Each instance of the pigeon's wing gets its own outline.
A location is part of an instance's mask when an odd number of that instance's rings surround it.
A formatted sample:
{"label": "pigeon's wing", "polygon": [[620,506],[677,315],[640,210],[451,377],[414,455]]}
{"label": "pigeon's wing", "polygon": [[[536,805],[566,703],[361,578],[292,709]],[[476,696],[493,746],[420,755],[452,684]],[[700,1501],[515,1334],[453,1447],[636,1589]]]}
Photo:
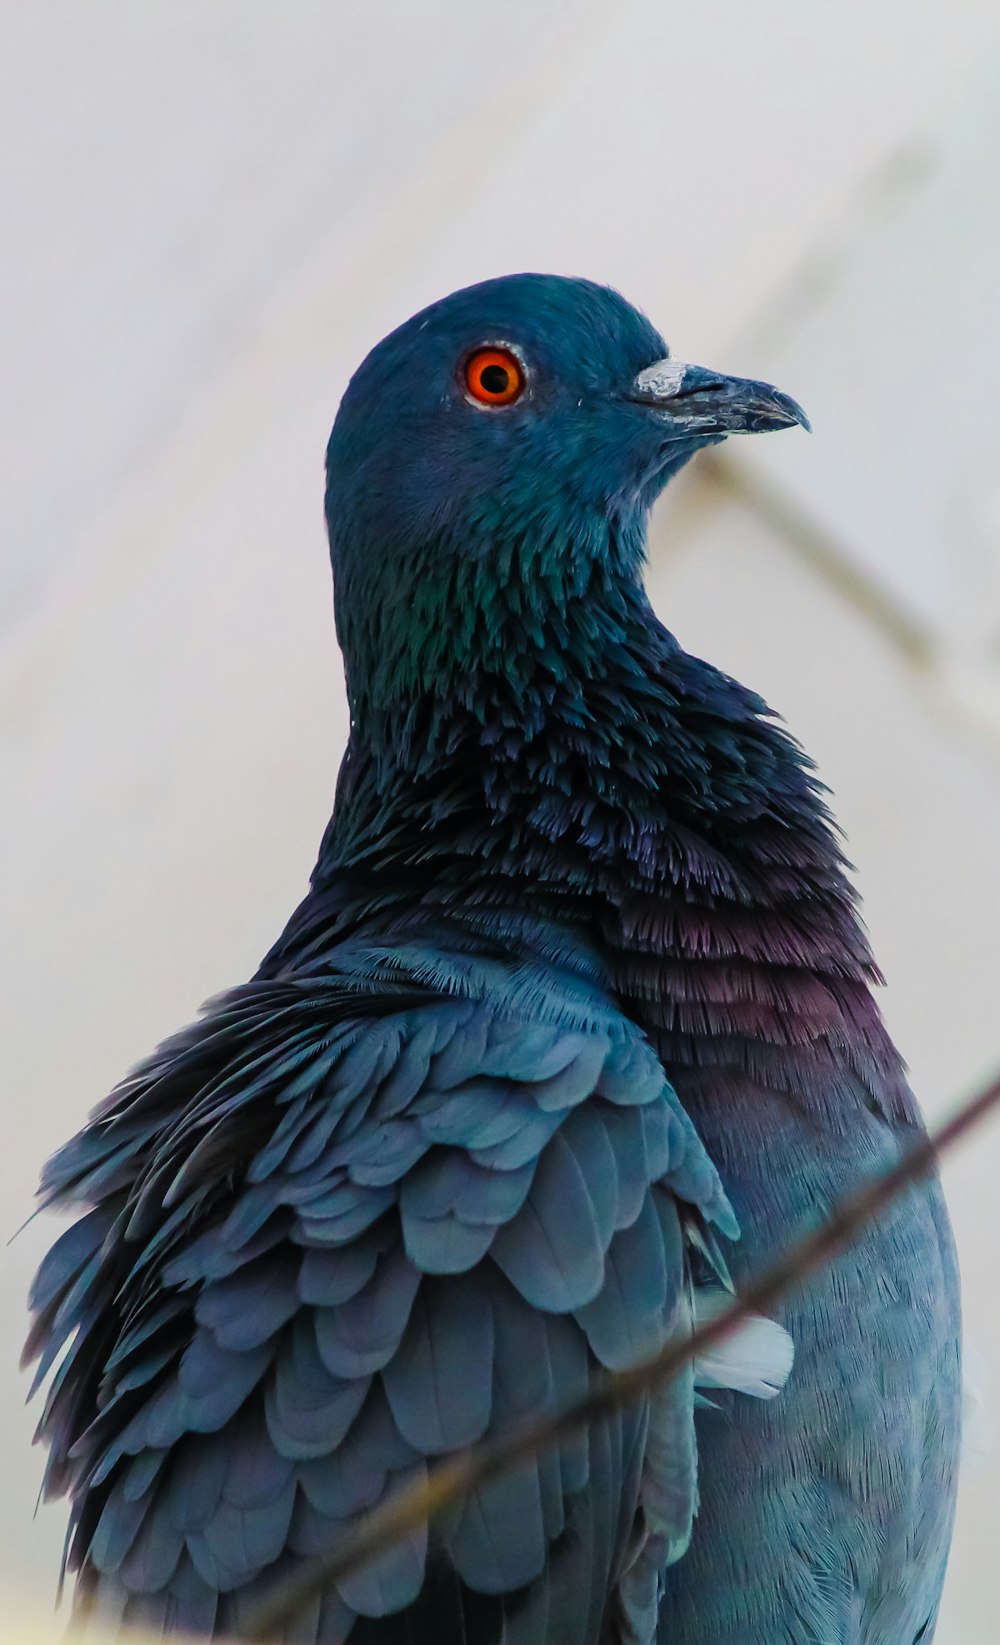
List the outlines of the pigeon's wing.
{"label": "pigeon's wing", "polygon": [[[716,1174],[648,1046],[630,1024],[572,1026],[404,989],[354,992],[315,981],[252,984],[227,997],[121,1086],[47,1169],[42,1191],[49,1202],[86,1208],[45,1259],[35,1283],[29,1352],[52,1377],[39,1430],[50,1451],[45,1490],[72,1498],[70,1557],[87,1604],[164,1632],[236,1633],[277,1580],[335,1545],[356,1518],[436,1459],[585,1391],[596,1372],[635,1363],[689,1324],[692,1274],[720,1264],[710,1224],[736,1233]],[[298,1619],[288,1639],[327,1642],[590,1642],[651,1636],[662,1567],[685,1548],[696,1500],[691,1376],[511,1472],[330,1590]]]}

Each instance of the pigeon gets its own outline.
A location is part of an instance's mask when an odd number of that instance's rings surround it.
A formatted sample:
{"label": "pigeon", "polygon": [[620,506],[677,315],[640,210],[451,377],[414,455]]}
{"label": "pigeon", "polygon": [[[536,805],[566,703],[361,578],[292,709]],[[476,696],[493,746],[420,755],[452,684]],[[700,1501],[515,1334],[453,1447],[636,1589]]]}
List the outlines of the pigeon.
{"label": "pigeon", "polygon": [[[365,1513],[451,1455],[574,1399],[714,1317],[743,1280],[922,1135],[921,1118],[872,993],[879,981],[826,797],[810,762],[759,696],[685,650],[654,614],[642,584],[648,515],[660,491],[697,452],[730,436],[809,425],[799,405],[774,387],[685,364],[621,295],[587,280],[521,273],[456,291],[406,322],[370,352],[345,391],[327,451],[326,507],[351,733],[309,890],[252,980],[223,994],[123,1080],[44,1169],[40,1202],[75,1217],[39,1268],[27,1354],[47,1390],[38,1433],[48,1450],[44,1494],[70,1499],[67,1557],[81,1618],[171,1635],[238,1639],[283,1584],[335,1547]],[[952,1524],[961,1397],[958,1278],[938,1180],[913,1189],[825,1271],[679,1375],[498,1477],[301,1604],[282,1637],[327,1645],[930,1645]]]}

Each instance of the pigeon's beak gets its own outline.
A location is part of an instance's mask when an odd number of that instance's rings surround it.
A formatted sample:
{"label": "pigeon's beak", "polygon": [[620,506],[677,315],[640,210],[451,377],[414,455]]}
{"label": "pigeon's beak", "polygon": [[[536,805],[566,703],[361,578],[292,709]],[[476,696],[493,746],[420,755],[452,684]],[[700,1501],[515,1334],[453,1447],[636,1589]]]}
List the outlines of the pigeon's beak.
{"label": "pigeon's beak", "polygon": [[679,437],[717,437],[740,433],[759,433],[796,425],[810,431],[810,423],[804,411],[792,398],[766,383],[727,376],[668,358],[643,369],[636,378],[627,399],[659,413],[675,427]]}

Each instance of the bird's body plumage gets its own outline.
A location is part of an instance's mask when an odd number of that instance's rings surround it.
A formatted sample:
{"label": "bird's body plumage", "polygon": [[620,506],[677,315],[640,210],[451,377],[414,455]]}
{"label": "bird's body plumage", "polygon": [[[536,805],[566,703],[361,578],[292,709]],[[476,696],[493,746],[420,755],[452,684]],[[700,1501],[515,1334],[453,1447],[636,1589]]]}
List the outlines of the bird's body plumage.
{"label": "bird's body plumage", "polygon": [[[47,1400],[48,1487],[73,1499],[72,1563],[98,1605],[169,1631],[234,1632],[267,1587],[427,1462],[579,1392],[595,1374],[651,1353],[735,1277],[751,1272],[859,1180],[893,1162],[921,1122],[870,991],[877,978],[820,790],[803,755],[756,696],[683,650],[650,611],[639,581],[646,510],[666,476],[714,433],[647,440],[648,410],[613,394],[666,352],[652,328],[611,292],[528,275],[456,295],[386,340],[352,382],[330,446],[328,508],[353,731],[310,892],[257,974],[134,1073],[46,1170],[47,1199],[91,1208],[52,1251],[36,1283],[34,1348],[48,1365],[72,1338]],[[729,1355],[513,1474],[317,1603],[288,1638],[357,1645],[563,1645],[906,1645],[931,1639],[950,1532],[958,1413],[958,1279],[937,1183],[917,1191],[780,1311],[797,1359],[783,1391]],[[452,379],[464,349],[516,343],[531,387],[522,411],[473,408]],[[398,366],[427,363],[428,388],[415,407],[388,405]]]}

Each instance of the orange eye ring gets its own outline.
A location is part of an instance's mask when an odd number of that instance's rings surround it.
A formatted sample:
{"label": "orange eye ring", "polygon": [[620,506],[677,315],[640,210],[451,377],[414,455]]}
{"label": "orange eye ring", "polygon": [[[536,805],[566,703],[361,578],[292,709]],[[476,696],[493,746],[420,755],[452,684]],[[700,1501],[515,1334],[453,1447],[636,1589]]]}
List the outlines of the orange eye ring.
{"label": "orange eye ring", "polygon": [[467,360],[464,370],[465,385],[469,396],[479,404],[490,407],[500,407],[511,404],[519,398],[525,387],[524,371],[520,361],[511,350],[497,347],[477,349]]}

